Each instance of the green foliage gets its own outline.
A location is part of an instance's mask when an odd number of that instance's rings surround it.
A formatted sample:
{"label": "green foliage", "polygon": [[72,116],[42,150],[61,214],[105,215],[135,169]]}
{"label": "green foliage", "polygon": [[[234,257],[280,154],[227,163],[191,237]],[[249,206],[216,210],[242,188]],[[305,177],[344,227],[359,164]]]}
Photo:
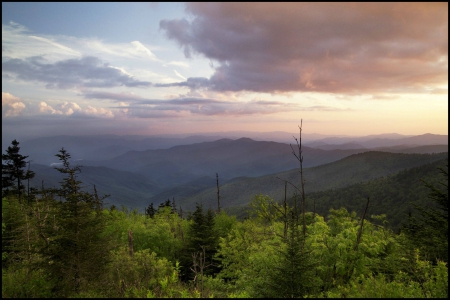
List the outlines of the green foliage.
{"label": "green foliage", "polygon": [[[156,254],[148,249],[137,251],[131,257],[127,248],[123,247],[119,249],[112,251],[111,259],[106,271],[109,277],[107,291],[109,297],[146,297],[149,290],[156,295],[160,295],[162,288],[167,290],[169,282],[164,283],[167,277],[172,276],[173,268],[170,262],[164,258],[158,258]],[[169,284],[176,283],[174,278]]]}
{"label": "green foliage", "polygon": [[312,212],[315,207],[315,212],[321,215],[326,215],[331,208],[336,209],[344,207],[349,211],[364,212],[365,200],[370,197],[371,204],[369,208],[369,213],[378,215],[385,214],[388,222],[387,226],[394,230],[398,230],[404,221],[405,217],[415,205],[437,208],[437,205],[428,198],[430,191],[420,180],[424,180],[438,186],[441,180],[440,175],[436,172],[436,168],[443,167],[448,163],[448,159],[445,159],[418,167],[407,169],[392,175],[362,183],[358,183],[344,188],[319,191],[307,194],[307,210]]}
{"label": "green foliage", "polygon": [[299,228],[298,216],[293,209],[287,216],[288,220],[287,235],[283,239],[284,247],[280,247],[279,253],[280,259],[279,263],[270,274],[272,279],[267,288],[269,297],[296,298],[301,298],[309,294],[313,293],[320,283],[317,279],[314,268],[315,264],[312,259],[311,252],[305,242],[305,238]]}
{"label": "green foliage", "polygon": [[[436,204],[420,210],[423,216],[409,229],[396,234],[389,227],[389,210],[376,216],[377,201],[373,201],[364,220],[359,216],[363,210],[331,209],[323,213],[305,212],[306,234],[302,232],[301,216],[293,207],[281,205],[268,196],[260,194],[252,197],[249,217],[240,220],[223,212],[215,214],[210,210],[204,211],[200,204],[188,219],[182,219],[168,200],[153,213],[140,214],[137,209],[102,209],[102,198],[83,190],[77,176],[81,169],[70,165],[70,156],[63,148],[58,156],[64,164],[59,170],[65,175],[58,190],[41,190],[29,203],[20,203],[18,194],[12,193],[2,199],[2,297],[145,297],[149,298],[170,297],[232,297],[448,297],[448,266],[442,253],[447,251],[447,241],[448,193],[445,181],[441,187],[434,177],[423,177],[428,183],[424,186]],[[412,173],[404,171],[392,178],[407,179]],[[415,175],[424,174],[418,168]],[[426,244],[431,239],[434,245]]]}
{"label": "green foliage", "polygon": [[[397,173],[403,170],[425,165],[448,158],[448,152],[432,154],[410,154],[369,151],[362,153],[351,155],[331,163],[319,164],[315,167],[308,167],[303,169],[306,186],[307,200],[310,193],[328,190],[336,190],[353,185],[366,182]],[[223,204],[224,210],[229,206],[241,206],[248,205],[252,197],[256,194],[268,195],[277,201],[284,199],[284,185],[276,177],[295,183],[299,182],[299,171],[297,167],[289,171],[257,177],[242,178],[238,180],[228,182],[220,186],[220,194],[227,199]],[[187,208],[194,207],[194,203],[201,197],[205,206],[217,207],[217,190],[214,186],[209,189],[188,197],[183,200],[182,206]],[[325,216],[330,208],[340,208],[346,201],[353,201],[353,193],[347,193],[347,199],[342,196],[343,202],[337,206],[328,206],[318,213]],[[313,210],[313,202],[308,200],[306,202],[308,212]],[[292,195],[295,191],[293,187],[288,186],[287,195]],[[307,153],[303,156],[306,163],[310,159]],[[343,206],[350,210],[360,211],[353,207]],[[390,212],[385,210],[373,213],[380,214]],[[406,188],[416,188],[411,183]],[[362,199],[367,199],[367,195],[363,195]],[[379,189],[373,192],[384,192]],[[372,195],[371,199],[376,199]],[[402,196],[398,196],[399,201]]]}
{"label": "green foliage", "polygon": [[71,167],[69,160],[70,154],[63,149],[57,154],[64,166],[56,169],[62,173],[67,175],[61,183],[61,187],[58,192],[64,201],[59,202],[55,200],[49,202],[49,208],[39,227],[39,233],[47,243],[39,252],[43,255],[44,260],[41,266],[55,281],[54,294],[58,296],[65,297],[76,295],[81,291],[93,287],[94,283],[99,283],[104,276],[104,269],[108,260],[109,243],[107,237],[102,234],[105,226],[105,218],[101,210],[103,198],[99,198],[96,193],[92,194],[80,190],[81,182],[76,180],[76,173],[81,171],[79,166]]}
{"label": "green foliage", "polygon": [[418,281],[404,272],[398,271],[392,279],[382,273],[376,274],[361,275],[356,277],[346,285],[338,287],[325,293],[327,297],[336,298],[346,297],[357,298],[448,298],[448,272],[446,264],[441,262],[434,266],[429,262],[420,260],[417,254],[416,259],[417,266],[415,271],[421,274],[421,279]]}
{"label": "green foliage", "polygon": [[203,210],[202,205],[197,204],[197,208],[194,212],[191,217],[186,239],[186,243],[180,256],[180,260],[182,268],[182,276],[183,280],[194,280],[197,276],[198,272],[200,272],[200,281],[204,275],[210,275],[218,271],[214,258],[218,241],[218,236],[214,229],[214,215],[210,208],[206,213]]}
{"label": "green foliage", "polygon": [[19,264],[6,270],[2,268],[2,298],[48,298],[53,296],[52,291],[52,286],[49,282],[49,279],[43,270],[39,269],[35,270],[30,270],[27,268]]}
{"label": "green foliage", "polygon": [[408,221],[401,230],[409,237],[415,247],[421,249],[425,259],[435,261],[442,260],[448,263],[448,163],[445,169],[441,167],[439,169],[441,177],[441,181],[434,185],[424,181],[423,182],[429,193],[429,197],[438,208],[431,207],[427,207],[416,205],[415,206],[419,211],[419,217],[409,216]]}
{"label": "green foliage", "polygon": [[218,251],[216,256],[220,261],[222,269],[218,277],[224,279],[229,286],[228,290],[230,294],[237,296],[237,295],[255,297],[263,297],[267,295],[266,291],[267,286],[271,279],[270,274],[279,261],[277,249],[282,245],[281,236],[276,233],[281,233],[283,228],[281,223],[275,223],[268,227],[262,225],[258,219],[250,219],[237,223],[227,236],[220,239]]}
{"label": "green foliage", "polygon": [[249,205],[251,209],[250,212],[250,216],[258,219],[265,224],[270,224],[275,221],[277,221],[282,217],[281,210],[281,206],[277,203],[270,197],[266,195],[258,194],[253,197]]}

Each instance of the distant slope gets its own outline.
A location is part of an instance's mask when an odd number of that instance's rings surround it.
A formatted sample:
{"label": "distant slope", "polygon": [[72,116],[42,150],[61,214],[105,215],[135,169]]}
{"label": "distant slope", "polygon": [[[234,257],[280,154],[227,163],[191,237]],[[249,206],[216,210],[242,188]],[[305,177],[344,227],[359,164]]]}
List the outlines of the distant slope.
{"label": "distant slope", "polygon": [[[404,169],[410,168],[434,162],[448,157],[448,153],[430,154],[404,154],[372,151],[352,155],[335,162],[310,168],[304,168],[304,176],[306,180],[305,191],[309,193],[334,188],[340,188],[357,183],[364,182],[400,171]],[[300,176],[297,168],[287,171],[259,177],[247,178],[220,185],[221,203],[223,207],[230,206],[239,206],[246,205],[255,194],[263,194],[268,195],[276,200],[284,198],[284,182],[276,177],[290,182],[299,186]],[[195,209],[195,202],[202,202],[206,206],[212,205],[214,208],[216,204],[217,194],[216,188],[211,188],[196,195],[182,198],[179,194],[177,203],[187,210]],[[294,188],[288,185],[288,197],[294,194]]]}
{"label": "distant slope", "polygon": [[447,179],[442,176],[437,168],[440,167],[447,171],[448,159],[444,159],[417,167],[408,169],[388,176],[338,189],[331,189],[324,191],[308,193],[307,200],[307,210],[312,212],[315,201],[315,212],[323,216],[327,216],[330,208],[338,209],[344,207],[350,211],[356,211],[360,216],[365,208],[366,203],[368,196],[370,199],[370,205],[368,211],[368,216],[375,214],[375,215],[386,214],[387,219],[391,228],[398,229],[408,213],[416,211],[411,203],[424,207],[434,204],[428,197],[430,191],[421,180],[423,180],[439,188],[443,187],[439,183]]}
{"label": "distant slope", "polygon": [[383,151],[401,153],[419,153],[423,154],[427,153],[431,154],[432,153],[437,153],[448,152],[448,145],[430,145],[411,147],[406,146],[401,146],[387,148],[383,148],[378,151]]}
{"label": "distant slope", "polygon": [[[313,145],[317,145],[321,147],[325,147],[328,149],[333,145],[351,144],[353,143],[369,149],[383,147],[390,147],[398,145],[411,145],[415,146],[432,145],[448,145],[448,135],[441,135],[428,133],[426,134],[406,137],[398,134],[387,134],[358,137],[327,137],[310,143]],[[305,143],[306,147],[310,145],[309,143]]]}
{"label": "distant slope", "polygon": [[[132,150],[164,149],[179,145],[197,143],[207,141],[213,141],[222,137],[220,136],[191,136],[183,138],[167,137],[127,136],[110,135],[74,136],[63,135],[59,136],[44,137],[22,141],[19,140],[22,155],[28,155],[36,163],[48,165],[58,161],[55,156],[62,147],[68,151],[74,159],[91,160],[104,160],[113,158]],[[7,144],[1,147],[6,149]]]}
{"label": "distant slope", "polygon": [[203,176],[187,183],[163,191],[150,198],[146,203],[145,207],[151,203],[158,204],[168,199],[172,200],[174,197],[177,207],[179,206],[179,200],[187,197],[194,196],[203,191],[212,188],[216,186],[216,179],[212,177],[208,176]]}
{"label": "distant slope", "polygon": [[[141,208],[144,202],[156,193],[160,192],[160,188],[141,175],[134,173],[115,170],[104,167],[95,167],[83,166],[77,178],[82,182],[83,190],[93,192],[93,186],[95,185],[99,196],[108,194],[112,195],[104,200],[106,207],[113,204],[119,207],[123,205],[130,208],[136,207]],[[31,187],[41,188],[43,180],[44,182],[44,187],[48,188],[59,187],[61,182],[64,177],[61,173],[51,167],[37,164],[31,164],[31,170],[35,172],[35,177],[30,182]]]}
{"label": "distant slope", "polygon": [[[167,149],[140,151],[131,151],[113,159],[102,161],[84,161],[83,164],[97,166],[101,165],[120,170],[135,172],[143,175],[161,186],[169,188],[179,184],[185,184],[190,181],[205,176],[214,176],[217,172],[223,181],[240,176],[259,176],[291,169],[298,164],[292,154],[292,150],[289,144],[253,140],[248,138],[242,138],[237,140],[221,139],[216,141],[177,146]],[[334,161],[350,155],[364,151],[363,149],[338,150],[330,151],[303,147],[303,154],[306,167],[316,166]]]}

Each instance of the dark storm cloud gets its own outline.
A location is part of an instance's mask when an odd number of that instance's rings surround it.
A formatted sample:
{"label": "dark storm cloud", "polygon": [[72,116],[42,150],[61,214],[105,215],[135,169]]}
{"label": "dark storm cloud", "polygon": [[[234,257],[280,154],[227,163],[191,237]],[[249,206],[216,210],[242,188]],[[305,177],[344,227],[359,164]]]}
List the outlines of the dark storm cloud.
{"label": "dark storm cloud", "polygon": [[159,25],[168,38],[177,42],[188,58],[196,54],[220,62],[211,78],[190,78],[186,81],[158,86],[185,86],[191,88],[207,88],[218,91],[292,92],[299,91],[310,91],[340,93],[393,92],[425,92],[448,83],[448,3],[187,3],[187,11],[193,15],[192,21],[182,20],[162,20]]}
{"label": "dark storm cloud", "polygon": [[119,86],[136,87],[148,87],[152,83],[137,80],[130,76],[123,73],[119,70],[110,66],[108,63],[103,63],[100,59],[90,56],[77,59],[70,59],[59,61],[55,63],[48,63],[41,57],[32,57],[24,60],[20,59],[5,59],[2,63],[2,71],[16,76],[18,79],[26,81],[37,81],[46,83],[46,87],[53,89],[67,89],[77,87],[93,87],[106,88]]}

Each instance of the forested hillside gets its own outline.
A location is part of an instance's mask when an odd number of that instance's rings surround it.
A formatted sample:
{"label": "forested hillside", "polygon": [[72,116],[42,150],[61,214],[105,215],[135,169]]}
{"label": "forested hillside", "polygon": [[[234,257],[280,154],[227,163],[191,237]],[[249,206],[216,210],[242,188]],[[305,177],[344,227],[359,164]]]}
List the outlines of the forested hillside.
{"label": "forested hillside", "polygon": [[[112,159],[99,161],[82,161],[84,166],[104,166],[119,170],[137,173],[146,177],[151,181],[165,188],[169,188],[186,183],[204,176],[210,176],[214,177],[215,173],[219,173],[222,179],[228,180],[235,177],[244,176],[259,176],[291,169],[292,165],[291,149],[289,144],[264,141],[257,141],[247,138],[241,138],[236,140],[228,139],[222,139],[211,142],[206,142],[189,145],[182,145],[165,149],[138,151],[131,151]],[[305,167],[319,165],[335,161],[349,155],[362,152],[362,149],[336,150],[324,150],[305,147],[304,155],[307,159]]]}
{"label": "forested hillside", "polygon": [[410,213],[417,214],[416,205],[423,207],[433,207],[434,202],[429,199],[429,189],[424,185],[423,181],[427,182],[437,187],[441,179],[441,175],[435,171],[439,168],[445,168],[448,163],[448,159],[444,159],[418,167],[413,168],[401,171],[392,175],[338,189],[331,189],[307,194],[307,210],[312,212],[315,208],[315,212],[325,217],[330,209],[339,209],[343,207],[350,211],[354,211],[359,213],[363,212],[368,198],[370,198],[370,204],[368,210],[369,215],[378,215],[385,214],[388,222],[386,226],[395,230],[399,229],[406,216]]}
{"label": "forested hillside", "polygon": [[[369,151],[364,153],[355,154],[332,163],[304,169],[304,176],[307,183],[306,193],[314,192],[329,189],[335,189],[389,175],[402,170],[444,159],[448,157],[448,152],[435,154],[409,154]],[[298,168],[289,171],[252,178],[240,178],[221,184],[220,191],[223,207],[228,207],[246,205],[255,194],[267,195],[274,199],[279,200],[284,199],[284,179],[298,185],[300,181]],[[178,204],[189,210],[195,209],[195,202],[201,202],[206,207],[215,207],[217,199],[217,188],[211,187],[210,189],[203,191],[192,196],[186,197],[182,194],[172,194],[167,193],[163,196],[176,197]],[[291,197],[296,190],[289,184],[286,196]],[[166,200],[155,196],[149,200],[156,203]],[[290,152],[292,168],[295,168],[295,159]]]}
{"label": "forested hillside", "polygon": [[[369,176],[355,179],[368,181],[331,192],[336,195],[335,209],[322,207],[330,192],[308,193],[305,199],[301,192],[294,202],[279,202],[269,196],[255,195],[251,198],[247,218],[240,220],[215,205],[213,210],[197,203],[191,213],[181,210],[174,200],[165,202],[157,207],[149,205],[143,215],[139,211],[115,206],[105,208],[104,203],[108,198],[98,191],[94,183],[91,190],[81,189],[87,184],[79,179],[82,168],[72,163],[70,153],[63,148],[56,154],[61,163],[56,167],[62,178],[58,186],[27,189],[27,181],[38,175],[27,169],[27,156],[21,155],[18,141],[14,141],[2,158],[2,297],[113,297],[180,297],[293,297],[297,298],[310,297],[448,297],[448,162],[447,153],[428,155],[370,152],[356,155],[322,167],[323,181],[335,182],[335,187],[346,186],[344,179],[352,178],[353,171],[341,168],[352,165],[363,174],[386,177],[371,181]],[[404,188],[419,179],[426,180],[410,187],[417,196],[428,195],[431,201],[421,205],[415,214],[400,220],[401,230],[395,233],[385,221],[390,211],[383,211],[377,201],[392,211],[400,196],[389,190]],[[373,203],[362,210],[355,204],[355,210],[337,207],[347,196],[350,206],[358,196],[365,197],[368,192]],[[305,201],[310,204],[311,199],[317,199],[317,209],[312,212],[302,207]],[[412,160],[421,166],[385,176],[411,165]],[[312,178],[317,166],[304,173]],[[341,180],[323,175],[342,174]],[[316,186],[307,179],[305,189]],[[107,174],[108,170],[100,170],[98,174]],[[374,206],[381,211],[375,216]]]}

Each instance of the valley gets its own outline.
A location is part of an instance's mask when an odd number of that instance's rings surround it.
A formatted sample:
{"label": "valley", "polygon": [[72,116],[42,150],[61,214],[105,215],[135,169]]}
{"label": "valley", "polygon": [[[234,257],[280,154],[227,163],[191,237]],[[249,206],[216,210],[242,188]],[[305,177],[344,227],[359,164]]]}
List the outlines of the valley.
{"label": "valley", "polygon": [[[282,180],[298,183],[298,162],[293,155],[290,144],[271,141],[260,141],[247,138],[221,138],[214,140],[217,136],[197,135],[193,137],[141,137],[137,136],[123,137],[116,136],[80,137],[63,136],[25,141],[22,149],[31,159],[30,169],[36,173],[36,177],[30,180],[30,187],[57,187],[63,176],[52,167],[57,160],[54,156],[58,151],[57,143],[63,144],[72,156],[73,162],[82,166],[78,179],[83,182],[83,189],[90,191],[95,185],[100,195],[111,194],[105,201],[106,206],[114,205],[120,207],[136,208],[141,211],[152,202],[156,205],[170,199],[175,199],[177,204],[187,211],[195,209],[195,203],[202,203],[207,207],[215,207],[217,199],[216,172],[219,177],[221,200],[222,206],[229,209],[246,206],[255,194],[265,194],[279,201],[284,195],[284,184]],[[303,150],[306,185],[306,192],[309,193],[345,187],[389,175],[406,169],[441,160],[448,156],[448,145],[444,136],[427,134],[420,136],[408,137],[396,135],[384,135],[355,138],[341,137],[331,137],[306,141]],[[288,195],[292,196],[294,190],[291,185],[288,189]],[[46,151],[54,150],[53,159]]]}

